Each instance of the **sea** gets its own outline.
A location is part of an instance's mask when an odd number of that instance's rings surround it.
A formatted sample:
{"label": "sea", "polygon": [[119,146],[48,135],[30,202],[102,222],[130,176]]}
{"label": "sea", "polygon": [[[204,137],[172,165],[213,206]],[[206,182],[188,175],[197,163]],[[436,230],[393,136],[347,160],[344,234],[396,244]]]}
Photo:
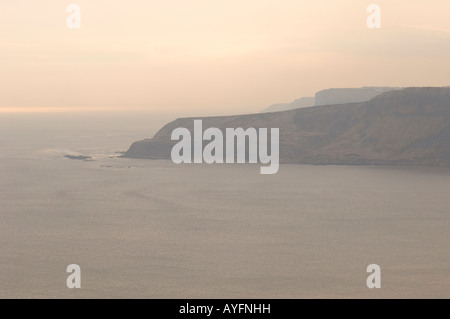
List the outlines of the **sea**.
{"label": "sea", "polygon": [[[152,137],[160,127],[178,116],[170,113],[101,111],[97,112],[0,113],[0,298],[332,298],[450,298],[450,169],[439,167],[338,166],[282,165],[276,175],[260,175],[259,165],[239,164],[174,164],[169,160],[149,160],[120,158],[134,141]],[[73,264],[80,265],[81,288],[69,289],[67,267]],[[381,288],[368,288],[368,265],[378,265]],[[65,155],[90,156],[91,160],[70,159]]]}

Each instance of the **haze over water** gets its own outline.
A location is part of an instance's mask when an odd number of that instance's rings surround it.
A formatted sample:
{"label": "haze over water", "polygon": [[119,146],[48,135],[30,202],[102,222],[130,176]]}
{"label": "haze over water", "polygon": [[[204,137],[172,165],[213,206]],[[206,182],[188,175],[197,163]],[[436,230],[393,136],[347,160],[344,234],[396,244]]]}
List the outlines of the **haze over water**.
{"label": "haze over water", "polygon": [[[175,165],[168,161],[159,161],[111,158],[137,140],[151,137],[163,124],[176,117],[139,113],[97,113],[35,114],[0,114],[0,298],[38,297],[209,298],[290,298],[345,297],[380,298],[403,297],[450,298],[450,221],[449,206],[450,173],[448,168],[282,165],[276,175],[259,175],[259,165]],[[82,272],[82,289],[69,290],[66,286],[66,266],[74,263],[80,265]],[[382,271],[382,288],[370,290],[366,287],[367,265],[380,264]],[[94,156],[94,161],[78,161],[65,158],[66,154]]]}

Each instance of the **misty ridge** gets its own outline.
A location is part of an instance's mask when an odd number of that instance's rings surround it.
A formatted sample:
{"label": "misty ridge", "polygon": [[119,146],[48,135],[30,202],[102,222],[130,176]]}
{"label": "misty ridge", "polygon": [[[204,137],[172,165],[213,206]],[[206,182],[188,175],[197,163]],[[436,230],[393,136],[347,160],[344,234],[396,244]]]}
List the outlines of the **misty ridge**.
{"label": "misty ridge", "polygon": [[274,104],[261,111],[261,113],[283,111],[304,107],[338,104],[362,102],[368,101],[373,98],[383,93],[391,91],[403,89],[404,88],[392,87],[363,87],[361,88],[334,88],[322,90],[316,93],[314,97],[304,97],[297,99],[290,103],[280,103]]}
{"label": "misty ridge", "polygon": [[367,87],[359,89],[332,89],[319,92],[315,98],[315,103],[326,104],[275,112],[243,115],[189,118],[181,118],[167,124],[158,131],[153,138],[134,142],[124,156],[130,158],[155,159],[171,159],[171,150],[175,143],[171,138],[171,134],[177,127],[185,127],[192,132],[194,119],[202,119],[204,128],[215,127],[225,132],[225,128],[280,128],[279,146],[280,163],[355,165],[434,165],[445,166],[450,164],[450,87],[415,87],[411,88]]}

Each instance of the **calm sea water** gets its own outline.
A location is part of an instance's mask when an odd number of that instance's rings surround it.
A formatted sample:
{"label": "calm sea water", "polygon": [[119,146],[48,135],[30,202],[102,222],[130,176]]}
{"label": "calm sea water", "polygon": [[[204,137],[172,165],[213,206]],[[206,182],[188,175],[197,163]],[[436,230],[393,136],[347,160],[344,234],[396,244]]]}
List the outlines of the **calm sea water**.
{"label": "calm sea water", "polygon": [[[177,166],[168,161],[134,160],[108,157],[127,149],[133,141],[152,136],[161,125],[175,117],[167,115],[104,113],[73,113],[69,114],[0,115],[0,298],[28,297],[73,298],[98,297],[139,298],[324,298],[333,297],[382,298],[401,297],[450,298],[450,171],[442,168],[415,168],[283,165],[277,175],[260,175],[258,165],[191,165]],[[382,271],[382,289],[369,290],[366,285],[368,264],[380,264]],[[68,289],[66,267],[70,264],[80,264],[82,275],[82,289]],[[67,159],[66,154],[93,156],[95,160],[87,162]]]}

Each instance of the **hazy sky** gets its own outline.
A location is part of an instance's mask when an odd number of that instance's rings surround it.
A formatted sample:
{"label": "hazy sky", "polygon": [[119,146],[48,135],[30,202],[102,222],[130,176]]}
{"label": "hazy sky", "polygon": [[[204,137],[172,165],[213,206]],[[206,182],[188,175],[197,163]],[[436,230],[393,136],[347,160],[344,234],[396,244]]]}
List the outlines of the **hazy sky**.
{"label": "hazy sky", "polygon": [[[412,86],[437,86],[450,85],[450,0],[315,0],[158,0],[70,0],[0,0],[0,110],[40,110],[48,107],[63,110],[81,107],[90,109],[107,108],[162,110],[192,109],[210,113],[241,113],[257,111],[273,103],[288,102],[303,96],[313,96],[316,91],[332,87],[356,87],[373,85]],[[66,8],[71,2],[81,6],[81,29],[68,29]],[[381,6],[381,29],[368,29],[366,8],[371,2]]]}

